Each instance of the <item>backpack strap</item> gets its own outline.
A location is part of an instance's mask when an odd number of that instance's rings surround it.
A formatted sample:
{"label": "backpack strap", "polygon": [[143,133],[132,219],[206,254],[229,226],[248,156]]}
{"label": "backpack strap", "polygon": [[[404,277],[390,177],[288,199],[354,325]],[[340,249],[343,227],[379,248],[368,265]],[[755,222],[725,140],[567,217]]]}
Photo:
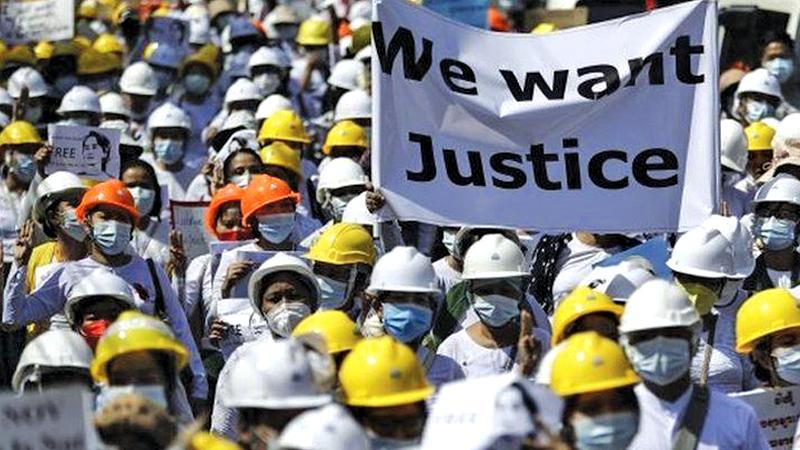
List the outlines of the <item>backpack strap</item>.
{"label": "backpack strap", "polygon": [[452,334],[469,308],[470,304],[467,295],[467,282],[461,281],[452,287],[448,292],[445,298],[445,303],[432,328],[431,332],[423,344],[434,354],[439,346],[446,338]]}
{"label": "backpack strap", "polygon": [[676,438],[672,447],[673,450],[694,450],[697,448],[709,407],[710,401],[710,393],[706,386],[694,385],[691,396],[689,401]]}
{"label": "backpack strap", "polygon": [[166,310],[164,297],[160,281],[158,275],[155,263],[152,258],[147,258],[146,260],[153,283],[155,291],[155,302],[154,315],[162,319],[163,321],[168,322],[168,315]]}

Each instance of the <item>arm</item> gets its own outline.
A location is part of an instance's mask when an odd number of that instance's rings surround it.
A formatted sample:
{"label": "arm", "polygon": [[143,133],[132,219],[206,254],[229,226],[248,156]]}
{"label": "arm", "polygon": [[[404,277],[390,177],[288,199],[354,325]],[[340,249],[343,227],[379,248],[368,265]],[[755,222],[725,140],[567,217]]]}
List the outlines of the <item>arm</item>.
{"label": "arm", "polygon": [[23,326],[31,322],[45,320],[62,310],[66,301],[62,287],[62,278],[66,278],[64,274],[64,268],[59,268],[49,277],[45,280],[42,286],[31,294],[26,295],[25,290],[27,270],[27,266],[18,267],[13,264],[8,277],[4,292],[3,324],[7,326]]}

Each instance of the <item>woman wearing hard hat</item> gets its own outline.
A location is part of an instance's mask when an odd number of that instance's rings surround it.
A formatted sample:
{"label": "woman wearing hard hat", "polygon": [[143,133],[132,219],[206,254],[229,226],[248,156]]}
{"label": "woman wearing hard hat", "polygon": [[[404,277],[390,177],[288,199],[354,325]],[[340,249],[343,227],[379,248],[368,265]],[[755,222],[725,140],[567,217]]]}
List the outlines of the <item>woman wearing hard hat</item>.
{"label": "woman wearing hard hat", "polygon": [[99,340],[121,313],[127,310],[136,310],[136,305],[132,287],[123,279],[113,274],[98,270],[91,273],[82,280],[70,291],[64,308],[65,316],[70,327],[81,335],[90,347],[94,350]]}
{"label": "woman wearing hard hat", "polygon": [[624,449],[632,442],[639,428],[639,404],[633,389],[640,381],[618,344],[614,341],[593,332],[580,332],[567,339],[553,361],[551,389],[565,400],[562,435],[571,447],[579,450]]}
{"label": "woman wearing hard hat", "polygon": [[179,107],[172,103],[167,102],[153,111],[150,115],[147,122],[147,135],[151,151],[143,154],[142,159],[152,165],[156,172],[160,184],[167,186],[169,198],[173,200],[184,200],[187,188],[195,176],[196,168],[190,167],[185,161],[185,156],[189,150],[187,145],[192,131],[192,125],[189,116]]}

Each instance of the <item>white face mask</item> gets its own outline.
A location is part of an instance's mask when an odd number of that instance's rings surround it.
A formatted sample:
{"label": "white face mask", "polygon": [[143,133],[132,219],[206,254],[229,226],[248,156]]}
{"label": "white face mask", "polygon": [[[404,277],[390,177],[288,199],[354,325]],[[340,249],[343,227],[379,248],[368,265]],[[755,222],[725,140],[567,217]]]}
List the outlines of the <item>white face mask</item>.
{"label": "white face mask", "polygon": [[263,73],[253,78],[253,82],[259,90],[261,95],[265,97],[275,93],[281,87],[281,76],[276,73]]}
{"label": "white face mask", "polygon": [[245,171],[243,174],[235,175],[230,176],[230,182],[241,188],[246,188],[249,184],[252,178],[252,177],[249,171]]}
{"label": "white face mask", "polygon": [[293,330],[303,319],[311,314],[311,310],[306,304],[297,302],[290,302],[282,301],[276,305],[267,313],[266,320],[272,332],[276,335],[285,338],[290,337]]}
{"label": "white face mask", "polygon": [[329,203],[327,208],[332,217],[331,218],[335,221],[341,221],[342,216],[345,209],[350,200],[354,199],[356,195],[347,195],[345,196],[336,197],[334,196],[330,197]]}
{"label": "white face mask", "polygon": [[784,381],[791,384],[796,385],[800,384],[800,345],[796,345],[791,347],[779,347],[773,350],[771,354],[775,361],[774,365],[778,376]]}

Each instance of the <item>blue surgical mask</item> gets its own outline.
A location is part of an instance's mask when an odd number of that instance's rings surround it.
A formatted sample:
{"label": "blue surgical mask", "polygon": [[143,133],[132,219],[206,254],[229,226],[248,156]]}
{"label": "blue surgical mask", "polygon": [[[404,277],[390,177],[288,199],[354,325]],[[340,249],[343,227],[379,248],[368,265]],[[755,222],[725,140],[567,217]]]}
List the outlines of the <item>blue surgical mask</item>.
{"label": "blue surgical mask", "polygon": [[183,158],[184,152],[184,140],[156,138],[155,137],[153,145],[153,151],[157,159],[167,164],[175,164]]}
{"label": "blue surgical mask", "polygon": [[644,379],[660,386],[666,386],[682,377],[689,369],[691,356],[689,343],[686,339],[658,336],[655,338],[633,344],[625,344],[628,356],[637,374]]}
{"label": "blue surgical mask", "polygon": [[778,79],[780,83],[785,83],[792,76],[794,69],[794,61],[790,58],[786,58],[778,57],[780,58],[775,58],[767,62],[764,66],[767,70],[767,71]]}
{"label": "blue surgical mask", "polygon": [[473,308],[481,320],[490,326],[495,328],[500,327],[519,316],[519,300],[505,296],[493,294],[484,296],[472,294],[473,300]]}
{"label": "blue surgical mask", "polygon": [[754,230],[756,238],[769,250],[776,251],[785,249],[795,244],[795,230],[797,225],[794,221],[786,219],[779,219],[775,217],[759,218],[755,224]]}
{"label": "blue surgical mask", "polygon": [[8,153],[6,164],[7,164],[11,172],[16,178],[18,180],[24,184],[30,183],[33,179],[37,171],[36,163],[32,156],[22,153]]}
{"label": "blue surgical mask", "polygon": [[155,202],[156,194],[155,190],[144,188],[137,186],[128,189],[133,197],[138,212],[143,216],[151,215],[153,207]]}
{"label": "blue surgical mask", "polygon": [[317,275],[317,279],[319,286],[320,299],[319,308],[321,310],[335,310],[340,308],[346,303],[348,295],[348,282],[336,280],[326,277]]}
{"label": "blue surgical mask", "polygon": [[767,102],[755,100],[748,100],[745,106],[745,115],[748,122],[751,123],[757,122],[765,118],[774,116],[775,108]]}
{"label": "blue surgical mask", "polygon": [[431,309],[418,305],[410,303],[383,303],[383,314],[382,319],[385,331],[402,342],[407,343],[411,342],[418,338],[428,331],[431,327],[433,313]]}
{"label": "blue surgical mask", "polygon": [[283,242],[288,238],[294,229],[295,217],[295,213],[285,213],[281,214],[274,214],[265,216],[257,217],[258,226],[258,230],[261,236],[269,242],[275,244]]}
{"label": "blue surgical mask", "polygon": [[211,84],[211,81],[209,77],[205,75],[197,73],[190,73],[185,76],[183,81],[186,91],[191,94],[197,96],[205,94],[208,90]]}
{"label": "blue surgical mask", "polygon": [[130,224],[112,220],[94,222],[92,230],[93,240],[98,246],[103,254],[110,255],[117,255],[123,252],[129,246],[132,228]]}
{"label": "blue surgical mask", "polygon": [[166,409],[169,407],[164,387],[160,385],[124,385],[122,386],[103,386],[96,400],[96,411],[100,410],[118,398],[124,395],[133,394],[143,397],[153,402],[159,406]]}
{"label": "blue surgical mask", "polygon": [[778,376],[785,382],[795,385],[800,385],[800,345],[796,345],[791,347],[779,347],[773,350],[771,355],[775,360],[775,368]]}
{"label": "blue surgical mask", "polygon": [[77,242],[83,242],[86,238],[88,233],[86,228],[83,224],[79,222],[74,209],[70,208],[63,214],[61,226],[65,234]]}
{"label": "blue surgical mask", "polygon": [[574,420],[572,424],[575,436],[575,445],[578,450],[607,450],[626,449],[633,440],[638,430],[638,416],[632,412],[620,412],[618,413],[603,414],[593,417],[584,417]]}

